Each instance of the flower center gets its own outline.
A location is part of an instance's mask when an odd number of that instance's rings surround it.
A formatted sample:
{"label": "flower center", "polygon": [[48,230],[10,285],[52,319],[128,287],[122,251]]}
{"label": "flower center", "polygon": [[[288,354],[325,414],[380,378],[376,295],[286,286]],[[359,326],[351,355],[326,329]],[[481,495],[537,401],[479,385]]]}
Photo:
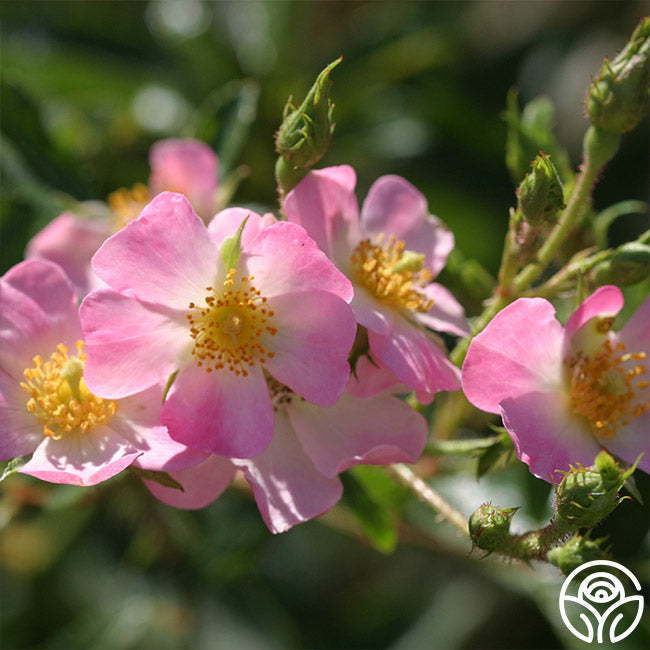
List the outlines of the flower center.
{"label": "flower center", "polygon": [[573,412],[588,419],[595,434],[611,440],[619,429],[650,409],[650,383],[641,377],[647,373],[646,361],[646,352],[627,353],[625,344],[618,342],[614,348],[610,341],[605,341],[590,358],[578,353],[569,363],[571,371],[570,401]]}
{"label": "flower center", "polygon": [[194,341],[193,354],[197,361],[197,366],[204,366],[207,372],[226,368],[238,375],[248,376],[247,367],[253,367],[257,361],[264,363],[267,358],[272,358],[274,353],[266,350],[262,341],[265,334],[275,335],[278,331],[272,324],[273,311],[267,305],[267,299],[251,283],[253,276],[241,278],[235,288],[236,269],[231,269],[220,291],[210,287],[205,288],[209,293],[204,299],[205,306],[201,307],[192,302],[189,303],[190,313],[186,315],[190,325],[190,334]]}
{"label": "flower center", "polygon": [[368,239],[361,241],[352,254],[351,259],[352,273],[355,279],[378,298],[398,308],[414,312],[427,312],[434,303],[422,293],[421,289],[434,278],[430,269],[423,268],[424,256],[405,249],[405,243],[391,234],[387,243],[382,246],[384,235],[380,233],[374,245]]}
{"label": "flower center", "polygon": [[56,439],[71,433],[86,433],[96,426],[107,423],[116,412],[118,407],[115,401],[100,398],[92,394],[88,389],[83,378],[86,355],[83,351],[83,341],[77,341],[75,345],[77,352],[77,356],[69,357],[67,347],[63,344],[59,344],[47,363],[38,355],[33,358],[33,368],[24,369],[25,382],[21,382],[21,387],[29,393],[30,397],[26,404],[27,411],[35,415],[43,425],[43,434]]}
{"label": "flower center", "polygon": [[130,222],[135,219],[151,199],[150,193],[147,187],[141,183],[137,183],[132,189],[122,188],[116,190],[109,195],[107,201],[112,213],[112,221],[111,226],[114,233],[119,231]]}

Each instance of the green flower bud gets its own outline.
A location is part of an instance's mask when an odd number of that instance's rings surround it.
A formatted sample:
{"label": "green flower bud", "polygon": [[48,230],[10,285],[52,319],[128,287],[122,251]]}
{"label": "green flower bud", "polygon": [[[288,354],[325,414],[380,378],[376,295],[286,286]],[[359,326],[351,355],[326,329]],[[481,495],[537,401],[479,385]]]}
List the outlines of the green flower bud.
{"label": "green flower bud", "polygon": [[618,134],[627,132],[635,128],[642,118],[647,107],[649,90],[648,61],[650,54],[650,16],[642,19],[624,48],[612,61],[606,59],[597,79],[592,82],[587,91],[586,106],[589,117],[593,125],[605,131]]}
{"label": "green flower bud", "polygon": [[549,156],[541,152],[532,163],[532,168],[521,183],[517,191],[518,199],[518,208],[527,223],[533,226],[538,226],[546,222],[553,222],[557,212],[565,207],[562,184],[558,174]]}
{"label": "green flower bud", "polygon": [[650,275],[650,246],[636,242],[629,242],[617,248],[612,257],[610,267],[611,282],[618,285],[625,286],[635,284],[644,280]]}
{"label": "green flower bud", "polygon": [[491,553],[502,549],[509,534],[510,523],[514,515],[518,508],[500,508],[488,503],[479,507],[469,518],[469,532],[474,546]]}
{"label": "green flower bud", "polygon": [[610,557],[609,551],[603,549],[602,545],[606,542],[606,538],[602,538],[594,540],[576,534],[562,545],[549,550],[547,554],[547,558],[550,563],[560,568],[564,574],[568,575],[572,571],[585,563],[590,561],[606,559]]}
{"label": "green flower bud", "polygon": [[330,71],[342,61],[341,57],[329,65],[323,70],[299,107],[293,105],[290,98],[285,106],[282,123],[275,137],[276,151],[292,168],[311,168],[321,159],[328,149],[334,128],[332,117],[333,106],[329,94],[332,83],[329,77]]}
{"label": "green flower bud", "polygon": [[636,463],[625,471],[620,468],[614,458],[603,450],[597,456],[592,467],[586,468],[579,466],[566,472],[561,482],[556,488],[556,510],[558,523],[569,530],[574,530],[585,527],[593,527],[609,515],[622,500],[617,494],[636,467]]}

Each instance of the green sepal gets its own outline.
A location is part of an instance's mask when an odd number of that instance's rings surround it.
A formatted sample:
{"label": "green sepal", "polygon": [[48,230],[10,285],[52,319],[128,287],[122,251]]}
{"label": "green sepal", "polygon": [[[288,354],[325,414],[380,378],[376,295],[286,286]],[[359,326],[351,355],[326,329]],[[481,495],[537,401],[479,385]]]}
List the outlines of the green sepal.
{"label": "green sepal", "polygon": [[18,457],[2,463],[0,463],[0,481],[5,479],[12,474],[17,472],[30,460],[31,456]]}
{"label": "green sepal", "polygon": [[505,468],[515,457],[515,451],[513,442],[506,430],[500,427],[491,427],[499,434],[492,444],[488,447],[480,454],[477,465],[477,478],[480,478],[493,470]]}
{"label": "green sepal", "polygon": [[591,539],[587,536],[582,536],[576,533],[566,542],[549,550],[546,557],[549,562],[559,568],[566,576],[575,569],[589,561],[611,559],[611,554],[608,548],[602,548],[603,544],[608,540],[605,538]]}
{"label": "green sepal", "polygon": [[155,482],[165,487],[179,490],[184,493],[184,487],[166,472],[142,469],[134,466],[130,466],[129,469],[134,475],[141,479],[144,479]]}
{"label": "green sepal", "polygon": [[232,269],[236,269],[242,252],[241,241],[243,230],[249,217],[247,216],[240,225],[235,235],[225,238],[220,247],[220,252],[226,271],[230,271]]}
{"label": "green sepal", "polygon": [[167,395],[173,384],[180,370],[175,370],[169,377],[164,388],[162,396],[162,403],[164,403],[166,399]]}

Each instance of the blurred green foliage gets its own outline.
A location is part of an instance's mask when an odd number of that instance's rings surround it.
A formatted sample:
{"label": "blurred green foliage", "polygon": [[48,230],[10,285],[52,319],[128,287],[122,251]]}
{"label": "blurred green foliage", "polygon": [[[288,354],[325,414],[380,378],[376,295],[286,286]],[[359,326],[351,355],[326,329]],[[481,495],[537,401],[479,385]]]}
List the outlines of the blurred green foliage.
{"label": "blurred green foliage", "polygon": [[[525,2],[204,2],[200,0],[117,2],[0,2],[1,46],[0,138],[2,272],[20,260],[28,239],[74,200],[104,200],[112,190],[148,179],[147,150],[157,138],[185,136],[202,138],[219,152],[223,182],[235,169],[241,178],[233,202],[275,209],[273,136],[288,96],[302,97],[324,65],[343,54],[344,62],[333,71],[336,131],[332,146],[320,166],[348,163],[357,169],[359,198],[381,174],[399,173],[415,184],[457,237],[457,266],[479,263],[496,273],[509,209],[517,200],[505,161],[506,125],[503,116],[510,87],[517,86],[520,106],[543,94],[553,101],[558,138],[576,169],[586,123],[581,100],[604,55],[614,55],[648,7],[643,1]],[[581,648],[560,622],[556,604],[562,577],[554,567],[527,568],[469,556],[469,543],[435,521],[427,509],[363,473],[349,476],[347,500],[331,514],[275,537],[268,533],[247,491],[234,488],[201,512],[178,512],[155,501],[135,477],[127,476],[90,490],[51,486],[15,474],[2,483],[0,501],[2,588],[0,594],[0,646],[8,648],[363,648]],[[547,523],[549,487],[517,463],[476,480],[476,458],[432,459],[435,485],[467,514],[489,498],[503,506],[522,506],[517,518],[534,526]],[[610,162],[594,198],[598,212],[623,199],[648,200],[648,117]],[[597,536],[609,535],[617,559],[648,584],[648,507],[628,501],[595,531]],[[619,245],[647,227],[647,216],[623,216],[609,229],[609,245]],[[465,287],[468,310],[476,314],[490,281],[481,269],[479,288]],[[618,647],[650,647],[647,628],[637,630]],[[638,473],[638,490],[650,503],[650,480]],[[347,507],[360,501],[356,519]],[[406,523],[396,526],[396,511]]]}

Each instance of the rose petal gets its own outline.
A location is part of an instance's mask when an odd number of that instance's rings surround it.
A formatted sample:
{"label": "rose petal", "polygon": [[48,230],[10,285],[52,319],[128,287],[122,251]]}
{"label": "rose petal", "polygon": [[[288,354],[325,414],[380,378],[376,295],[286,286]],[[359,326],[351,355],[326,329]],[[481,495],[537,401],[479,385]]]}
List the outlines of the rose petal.
{"label": "rose petal", "polygon": [[359,464],[382,465],[400,462],[413,463],[420,457],[427,438],[427,424],[423,417],[400,399],[386,394],[363,401],[344,394],[334,407],[324,409],[300,400],[294,400],[287,408],[289,419],[303,448],[319,472],[328,477],[334,477],[344,470]]}
{"label": "rose petal", "polygon": [[118,398],[137,393],[155,384],[165,382],[170,374],[183,365],[191,347],[191,338],[182,314],[161,313],[150,306],[110,290],[96,290],[85,298],[79,310],[83,325],[87,357],[84,373],[84,378],[91,392],[104,397]]}
{"label": "rose petal", "polygon": [[497,314],[484,330],[473,339],[463,366],[463,389],[468,399],[480,409],[494,413],[499,413],[499,403],[506,398],[513,398],[535,391],[555,391],[562,383],[562,351],[563,328],[555,318],[555,309],[548,301],[538,298],[523,298],[517,300]]}
{"label": "rose petal", "polygon": [[250,460],[232,460],[236,465],[244,470],[245,477],[251,485],[258,507],[269,529],[275,533],[283,532],[295,525],[324,513],[338,502],[342,494],[342,486],[338,478],[327,478],[317,471],[302,449],[283,409],[276,413],[273,440],[264,453]]}
{"label": "rose petal", "polygon": [[265,228],[277,222],[277,219],[270,213],[261,216],[253,211],[245,208],[233,207],[224,210],[216,214],[209,224],[208,229],[210,236],[217,246],[221,246],[225,238],[233,236],[236,234],[242,222],[246,219],[248,219],[242,233],[241,243],[241,247],[244,248]]}
{"label": "rose petal", "polygon": [[279,222],[263,230],[243,251],[240,263],[241,270],[254,277],[253,283],[262,293],[268,299],[278,295],[315,290],[329,291],[348,302],[352,299],[353,289],[350,282],[332,263],[318,247],[303,228],[292,223]]}
{"label": "rose petal", "polygon": [[235,474],[236,469],[229,459],[214,455],[210,455],[206,460],[201,463],[183,470],[170,472],[170,476],[183,486],[183,491],[173,488],[168,488],[152,480],[142,479],[145,485],[157,499],[170,506],[183,509],[198,509],[207,506],[219,497],[225,490],[231,482]]}
{"label": "rose petal", "polygon": [[179,373],[163,405],[162,421],[168,428],[170,436],[175,440],[196,449],[229,457],[247,458],[260,454],[268,445],[273,433],[273,413],[267,385],[261,369],[257,367],[250,368],[248,376],[238,376],[233,372],[225,369],[208,373],[203,367],[189,366]]}
{"label": "rose petal", "polygon": [[288,193],[284,203],[285,214],[288,220],[305,228],[318,245],[337,265],[346,275],[349,265],[349,259],[353,249],[363,237],[359,225],[359,209],[354,191],[356,183],[356,174],[350,166],[342,165],[312,171],[300,181],[296,187]]}
{"label": "rose petal", "polygon": [[142,453],[129,445],[127,441],[105,426],[99,426],[86,433],[68,434],[57,440],[47,437],[35,451],[31,459],[19,471],[46,481],[65,484],[91,486],[104,481],[118,474],[131,464]]}
{"label": "rose petal", "polygon": [[557,481],[562,476],[555,474],[555,470],[568,471],[571,465],[582,464],[586,466],[592,465],[601,448],[581,422],[566,410],[564,393],[558,392],[533,392],[504,399],[501,405],[501,413],[505,427],[513,439],[519,459],[528,465],[532,474],[549,482]]}
{"label": "rose petal", "polygon": [[23,369],[33,366],[32,358],[39,353],[46,362],[61,342],[74,352],[75,342],[81,338],[81,329],[78,315],[77,298],[70,282],[60,267],[50,261],[33,259],[20,263],[9,270],[0,280],[0,339],[2,347],[2,368],[17,379],[23,380]]}
{"label": "rose petal", "polygon": [[356,335],[356,323],[353,313],[348,304],[333,294],[322,291],[310,291],[291,295],[277,296],[267,304],[274,310],[273,323],[278,330],[274,336],[266,335],[264,344],[267,349],[274,351],[274,356],[266,361],[265,365],[273,376],[306,399],[322,406],[329,406],[335,403],[342,393],[349,378],[348,356]]}
{"label": "rose petal", "polygon": [[184,195],[164,192],[154,198],[143,210],[138,218],[104,242],[92,260],[93,268],[99,277],[118,292],[127,292],[141,300],[177,309],[186,309],[190,300],[199,301],[205,294],[205,289],[217,278],[220,267],[220,258],[204,224],[194,212]]}
{"label": "rose petal", "polygon": [[429,214],[426,197],[401,176],[387,175],[378,179],[371,187],[361,209],[361,224],[366,233],[374,239],[382,232],[385,236],[395,235],[397,239],[405,242],[405,249],[425,253],[425,267],[430,269],[436,277],[444,266],[448,256],[454,246],[454,236],[438,218]]}
{"label": "rose petal", "polygon": [[381,336],[369,330],[370,353],[373,357],[379,360],[393,372],[399,380],[411,389],[425,393],[435,393],[442,390],[458,390],[460,386],[460,373],[434,341],[428,335],[413,324],[400,317],[396,318],[392,334],[385,336]]}
{"label": "rose petal", "polygon": [[425,287],[424,292],[427,298],[434,301],[430,310],[424,313],[416,313],[414,317],[419,322],[437,331],[447,332],[462,337],[470,335],[470,329],[465,316],[464,308],[446,288],[436,283],[431,283]]}
{"label": "rose petal", "polygon": [[107,220],[81,218],[70,212],[65,212],[54,219],[29,241],[25,254],[26,258],[36,258],[49,260],[59,265],[64,271],[74,286],[77,293],[82,297],[98,284],[91,267],[91,258],[104,241],[110,234]]}
{"label": "rose petal", "polygon": [[149,186],[153,195],[167,190],[184,194],[197,212],[204,220],[209,220],[215,212],[217,183],[218,177],[218,159],[213,150],[202,141],[191,139],[166,139],[154,143],[150,150],[149,159],[151,170]]}

